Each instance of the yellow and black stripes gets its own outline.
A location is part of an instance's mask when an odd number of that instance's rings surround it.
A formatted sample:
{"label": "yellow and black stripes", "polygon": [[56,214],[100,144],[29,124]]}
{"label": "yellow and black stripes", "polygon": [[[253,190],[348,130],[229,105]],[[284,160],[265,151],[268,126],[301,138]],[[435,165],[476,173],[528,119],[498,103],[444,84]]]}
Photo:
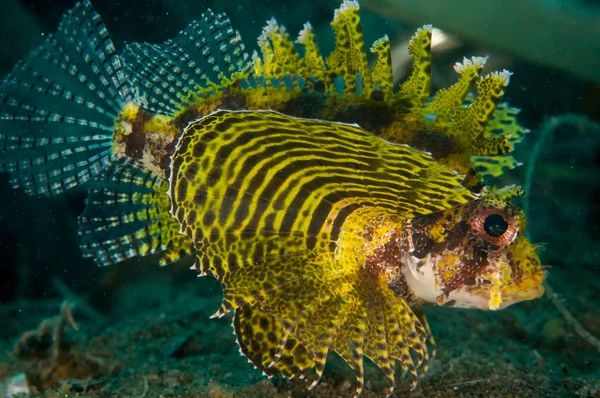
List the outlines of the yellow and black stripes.
{"label": "yellow and black stripes", "polygon": [[[277,328],[276,342],[299,341],[309,354],[316,371],[315,383],[322,373],[328,352],[335,350],[352,366],[362,389],[362,354],[367,355],[385,371],[392,368],[388,357],[398,359],[415,378],[418,364],[412,362],[408,348],[416,351],[421,359],[427,357],[425,346],[427,335],[424,328],[405,303],[388,288],[386,278],[373,276],[366,270],[361,231],[374,217],[388,217],[398,223],[405,219],[466,203],[475,197],[460,185],[461,177],[424,153],[403,145],[389,143],[353,125],[292,117],[272,111],[218,111],[189,125],[181,137],[173,155],[169,191],[172,201],[172,213],[181,224],[181,230],[195,245],[198,268],[218,279],[224,290],[223,304],[216,315],[251,306],[286,325]],[[269,358],[251,350],[251,336],[244,336],[243,316],[239,314],[237,334],[242,333],[241,346],[256,366],[264,370]],[[270,358],[278,360],[275,349]],[[387,372],[393,385],[392,373]]]}
{"label": "yellow and black stripes", "polygon": [[207,229],[213,224],[226,229],[235,228],[236,232],[270,231],[277,234],[298,231],[313,237],[322,227],[334,204],[345,201],[346,205],[375,206],[386,212],[408,218],[454,206],[474,197],[460,186],[461,176],[434,161],[426,154],[402,145],[390,144],[355,126],[296,118],[270,111],[218,111],[191,124],[182,135],[173,158],[171,178],[171,195],[180,214],[175,214],[183,223],[182,230],[200,220]]}

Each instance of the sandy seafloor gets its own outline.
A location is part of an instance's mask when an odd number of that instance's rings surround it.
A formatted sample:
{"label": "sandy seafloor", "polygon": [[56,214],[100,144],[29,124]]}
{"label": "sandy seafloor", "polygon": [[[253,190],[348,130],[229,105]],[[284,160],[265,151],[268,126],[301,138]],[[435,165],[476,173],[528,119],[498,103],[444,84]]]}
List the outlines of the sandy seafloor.
{"label": "sandy seafloor", "polygon": [[[52,326],[21,343],[18,360],[12,355],[16,337],[29,330],[35,330],[40,322],[58,315],[60,304],[58,300],[23,301],[0,307],[0,318],[4,320],[0,332],[0,378],[8,379],[23,372],[49,390],[29,396],[58,397],[75,396],[92,397],[351,397],[354,390],[353,375],[341,359],[331,354],[323,380],[313,391],[307,392],[305,383],[287,381],[279,378],[267,379],[240,355],[232,332],[230,316],[215,320],[207,319],[219,307],[220,293],[216,280],[206,278],[196,279],[190,271],[172,272],[164,269],[152,274],[152,278],[140,277],[122,284],[102,300],[110,312],[104,315],[88,309],[82,300],[72,313],[80,331],[67,326],[56,360],[52,360]],[[600,355],[568,326],[548,299],[540,299],[497,312],[488,312],[433,307],[428,310],[431,326],[437,341],[437,355],[417,391],[411,394],[409,380],[398,374],[399,382],[394,395],[398,397],[600,397]],[[568,307],[591,333],[600,335],[599,293],[594,288],[595,273],[581,274],[572,279],[567,272],[552,272],[550,281],[562,295]],[[382,397],[382,375],[373,365],[367,364],[365,397]]]}

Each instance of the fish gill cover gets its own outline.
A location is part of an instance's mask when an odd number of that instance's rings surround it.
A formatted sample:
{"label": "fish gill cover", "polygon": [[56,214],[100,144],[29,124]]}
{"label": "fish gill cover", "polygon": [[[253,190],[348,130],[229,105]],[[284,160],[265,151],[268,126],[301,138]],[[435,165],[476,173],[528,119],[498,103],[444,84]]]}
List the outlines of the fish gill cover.
{"label": "fish gill cover", "polygon": [[[161,265],[194,255],[196,269],[217,278],[225,294],[218,316],[235,311],[233,325],[242,354],[266,374],[312,379],[312,387],[320,380],[329,352],[336,352],[350,365],[357,379],[356,396],[364,389],[363,356],[370,358],[385,374],[388,384],[386,395],[393,394],[395,361],[412,376],[412,389],[427,368],[432,337],[421,306],[426,303],[493,310],[542,295],[544,275],[535,247],[525,238],[525,215],[510,201],[522,192],[515,187],[481,189],[489,180],[518,165],[510,153],[526,131],[516,123],[517,110],[499,102],[511,75],[507,70],[478,76],[487,58],[471,57],[453,66],[459,77],[455,84],[431,96],[431,26],[419,28],[408,45],[415,64],[408,80],[394,89],[389,38],[378,39],[371,48],[376,60],[370,67],[360,24],[358,1],[344,1],[332,19],[336,48],[327,58],[321,55],[311,25],[307,23],[294,42],[283,26],[271,19],[258,40],[259,51],[250,54],[225,15],[208,11],[165,44],[131,44],[118,55],[103,22],[87,0],[78,4],[64,16],[58,30],[13,69],[0,88],[0,168],[10,174],[11,184],[29,194],[58,194],[78,186],[89,187],[87,206],[79,221],[83,254],[106,266],[137,256],[161,253]],[[468,94],[475,83],[476,95]]]}

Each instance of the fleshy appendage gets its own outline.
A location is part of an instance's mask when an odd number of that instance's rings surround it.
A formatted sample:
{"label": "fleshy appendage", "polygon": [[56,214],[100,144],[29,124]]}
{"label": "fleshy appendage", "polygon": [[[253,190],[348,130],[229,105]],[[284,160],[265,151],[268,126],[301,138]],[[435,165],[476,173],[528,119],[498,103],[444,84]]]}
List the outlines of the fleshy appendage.
{"label": "fleshy appendage", "polygon": [[[499,102],[510,77],[508,70],[480,76],[487,57],[466,58],[454,66],[460,76],[456,84],[431,95],[431,26],[427,25],[417,31],[409,44],[409,51],[414,59],[413,69],[408,79],[395,90],[393,83],[390,42],[386,36],[378,40],[370,48],[376,59],[370,67],[361,27],[358,1],[344,1],[335,14],[331,24],[336,42],[335,50],[327,56],[321,55],[312,26],[307,22],[295,42],[285,28],[274,19],[270,20],[258,39],[259,50],[248,56],[239,33],[231,28],[229,21],[224,15],[207,12],[200,21],[194,22],[173,39],[159,45],[142,43],[129,45],[124,54],[132,80],[139,89],[143,110],[160,114],[154,117],[144,112],[141,119],[133,114],[123,113],[122,122],[134,126],[134,134],[146,135],[146,145],[134,155],[149,168],[166,167],[173,143],[188,123],[218,109],[276,110],[289,115],[338,122],[356,123],[372,133],[392,142],[406,144],[431,153],[438,160],[471,178],[464,183],[471,186],[487,177],[494,177],[519,164],[509,154],[526,131],[516,123],[516,111]],[[128,153],[129,141],[118,131],[115,140],[117,153]],[[477,85],[477,96],[469,95],[473,85]]]}
{"label": "fleshy appendage", "polygon": [[9,172],[12,187],[21,188],[28,194],[57,194],[85,183],[99,173],[112,159],[111,145],[114,121],[125,104],[133,100],[131,90],[123,69],[123,64],[99,15],[93,10],[90,2],[86,0],[78,4],[64,16],[55,35],[49,35],[27,58],[16,65],[0,86],[0,171]]}
{"label": "fleshy appendage", "polygon": [[413,376],[413,388],[416,384],[419,365],[425,368],[428,356],[426,347],[427,329],[406,303],[389,288],[385,276],[365,268],[364,232],[369,219],[381,217],[397,222],[422,214],[426,214],[473,200],[475,196],[460,184],[462,177],[422,152],[381,140],[355,125],[297,118],[270,111],[218,111],[189,125],[179,141],[173,159],[169,191],[172,201],[172,213],[181,224],[181,231],[194,242],[199,270],[218,279],[224,291],[222,306],[215,316],[236,311],[234,325],[242,353],[267,374],[277,373],[305,378],[315,368],[314,386],[321,376],[329,353],[335,351],[350,364],[357,377],[359,393],[363,385],[363,356],[369,357],[387,375],[389,395],[394,387],[394,360]]}

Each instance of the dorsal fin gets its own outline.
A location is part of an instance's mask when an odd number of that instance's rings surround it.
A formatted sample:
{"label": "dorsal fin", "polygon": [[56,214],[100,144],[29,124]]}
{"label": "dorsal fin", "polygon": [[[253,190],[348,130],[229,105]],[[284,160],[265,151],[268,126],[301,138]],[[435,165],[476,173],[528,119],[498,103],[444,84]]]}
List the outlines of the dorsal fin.
{"label": "dorsal fin", "polygon": [[151,112],[173,115],[182,110],[188,104],[205,95],[218,93],[234,81],[246,77],[250,62],[249,56],[245,51],[245,47],[238,32],[232,29],[230,22],[225,14],[215,14],[210,9],[203,14],[201,19],[193,22],[173,39],[169,40],[162,44],[135,43],[128,45],[123,55],[132,82],[139,90],[144,100],[143,107]]}

